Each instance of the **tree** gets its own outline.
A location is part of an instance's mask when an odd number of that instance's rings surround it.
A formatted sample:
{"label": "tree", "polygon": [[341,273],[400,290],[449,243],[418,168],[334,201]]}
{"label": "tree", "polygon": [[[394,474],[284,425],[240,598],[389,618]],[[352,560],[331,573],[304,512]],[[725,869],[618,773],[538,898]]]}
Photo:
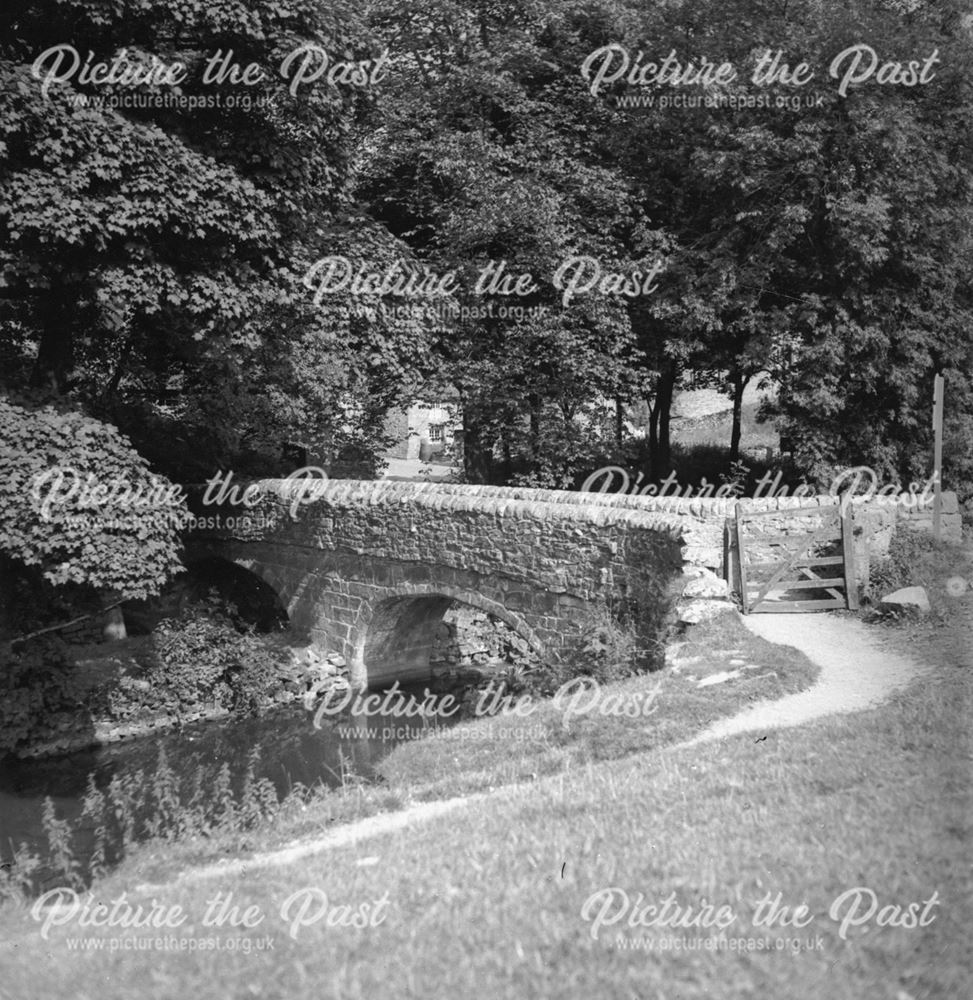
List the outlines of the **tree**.
{"label": "tree", "polygon": [[[935,370],[948,367],[957,405],[969,400],[971,199],[969,94],[970,32],[960,4],[897,4],[861,0],[838,11],[828,4],[721,3],[700,1],[642,11],[633,6],[601,27],[588,44],[624,39],[631,52],[677,53],[684,61],[704,53],[735,65],[739,79],[714,91],[727,98],[769,97],[770,107],[723,109],[630,108],[605,141],[638,194],[633,211],[659,228],[670,263],[663,292],[639,306],[635,322],[653,388],[653,471],[667,465],[666,416],[672,387],[681,370],[722,371],[737,412],[746,380],[767,367],[780,385],[779,400],[771,410],[794,445],[798,471],[825,483],[836,465],[868,463],[895,481],[914,477],[927,466],[919,451],[928,441],[928,390]],[[938,50],[941,63],[929,83],[912,87],[863,82],[843,96],[826,71],[836,54],[865,40],[885,59],[924,60]],[[775,84],[760,88],[749,82],[759,53],[779,50],[790,67],[806,60],[817,72],[815,103],[796,112],[777,109],[776,98],[793,99],[796,88]],[[623,79],[600,95],[607,104],[626,93]],[[657,97],[672,91],[664,85],[648,90]],[[738,417],[730,451],[739,445]]]}
{"label": "tree", "polygon": [[[326,461],[348,439],[378,427],[399,373],[389,356],[421,348],[421,329],[382,318],[367,324],[350,316],[350,296],[317,309],[301,279],[314,260],[352,245],[397,249],[384,230],[363,220],[348,196],[353,131],[366,121],[376,88],[318,83],[294,88],[280,69],[297,47],[315,43],[334,57],[377,58],[382,51],[350,4],[217,4],[163,0],[119,9],[106,19],[102,3],[84,0],[67,5],[51,2],[7,4],[0,27],[0,114],[5,140],[0,152],[0,316],[8,385],[47,387],[122,427],[157,466],[183,479],[212,475],[215,466],[275,472],[283,441],[299,441]],[[50,49],[67,41],[80,53],[105,64],[186,66],[186,79],[176,88],[85,84],[79,74],[45,88]],[[256,84],[203,82],[216,52],[262,75]],[[179,100],[148,108],[131,102],[154,94]],[[349,423],[349,408],[366,415]],[[40,80],[31,69],[41,57]]]}
{"label": "tree", "polygon": [[[545,3],[403,3],[393,0],[378,8],[376,24],[394,30],[402,67],[380,105],[384,125],[369,145],[369,159],[358,190],[374,214],[436,271],[456,271],[466,295],[457,297],[468,318],[440,324],[436,344],[440,381],[458,389],[463,403],[466,476],[471,481],[567,486],[601,446],[594,429],[603,401],[628,398],[634,342],[623,298],[592,294],[565,303],[553,279],[564,262],[582,256],[595,260],[604,272],[629,269],[644,263],[621,253],[615,230],[626,225],[624,187],[588,142],[590,106],[573,87],[574,54],[561,7]],[[478,296],[471,292],[484,268],[503,260],[509,275],[530,274],[530,294]],[[513,320],[500,314],[509,305],[532,312]]]}
{"label": "tree", "polygon": [[929,475],[931,447],[930,407],[933,374],[946,371],[952,388],[953,420],[970,410],[971,295],[969,274],[973,255],[973,172],[970,168],[972,134],[969,113],[971,37],[952,5],[920,5],[907,15],[891,14],[883,5],[859,4],[846,21],[838,18],[825,38],[838,51],[865,30],[877,51],[926,55],[938,49],[940,62],[931,81],[917,88],[856,88],[845,97],[835,96],[831,127],[814,136],[795,179],[806,213],[801,241],[782,256],[779,285],[790,301],[787,313],[795,343],[780,368],[781,394],[774,412],[782,417],[783,432],[794,441],[797,466],[821,483],[829,479],[835,466],[869,464],[886,481],[903,483]]}

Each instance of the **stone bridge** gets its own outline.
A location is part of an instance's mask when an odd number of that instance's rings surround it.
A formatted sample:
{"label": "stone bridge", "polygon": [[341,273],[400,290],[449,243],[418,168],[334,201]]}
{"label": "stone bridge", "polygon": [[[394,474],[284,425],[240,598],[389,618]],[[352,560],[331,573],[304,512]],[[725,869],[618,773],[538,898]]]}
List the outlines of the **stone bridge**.
{"label": "stone bridge", "polygon": [[[292,482],[262,480],[262,498],[251,508],[192,504],[201,518],[225,518],[219,526],[203,521],[187,542],[187,561],[215,556],[249,570],[273,588],[294,627],[307,633],[318,648],[345,656],[353,683],[364,687],[427,678],[435,629],[452,601],[462,602],[507,622],[534,650],[554,652],[586,614],[609,614],[633,624],[644,650],[656,649],[661,632],[675,611],[684,621],[700,620],[728,596],[724,576],[732,576],[733,557],[725,527],[735,508],[733,499],[684,499],[517,488],[383,481],[332,481],[320,485],[316,498],[288,496]],[[867,503],[854,510],[859,582],[868,578],[869,558],[886,552],[891,534],[901,528],[930,530],[932,514],[926,507],[912,512]],[[769,498],[747,501],[748,509],[775,511],[766,528],[783,534],[807,532],[807,520],[788,516],[791,508],[835,504],[836,497]],[[960,520],[955,494],[944,494],[947,536],[959,538]]]}
{"label": "stone bridge", "polygon": [[346,656],[353,684],[365,686],[427,678],[434,632],[452,601],[462,602],[507,622],[533,649],[554,651],[587,613],[610,613],[633,622],[646,648],[656,639],[683,585],[684,527],[678,517],[648,510],[628,498],[556,491],[380,481],[374,482],[333,480],[320,486],[317,497],[296,503],[291,484],[274,480],[261,482],[262,497],[251,507],[191,503],[201,519],[187,543],[187,562],[212,557],[229,560],[259,577],[275,590],[294,627],[307,633],[318,648]]}

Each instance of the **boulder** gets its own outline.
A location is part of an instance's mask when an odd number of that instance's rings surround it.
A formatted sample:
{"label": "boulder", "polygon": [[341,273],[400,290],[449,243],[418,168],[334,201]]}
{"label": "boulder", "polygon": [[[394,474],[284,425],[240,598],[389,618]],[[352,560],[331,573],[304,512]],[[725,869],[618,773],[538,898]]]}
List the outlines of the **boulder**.
{"label": "boulder", "polygon": [[900,589],[881,598],[881,605],[892,608],[914,609],[923,614],[927,613],[931,610],[927,592],[923,587],[913,586]]}
{"label": "boulder", "polygon": [[311,683],[322,681],[327,678],[337,676],[340,672],[340,668],[330,663],[317,663],[307,667],[305,671],[305,677]]}
{"label": "boulder", "polygon": [[725,598],[728,594],[728,586],[725,580],[708,570],[704,570],[700,575],[690,580],[683,589],[683,596],[687,598]]}
{"label": "boulder", "polygon": [[704,599],[692,601],[680,609],[678,617],[679,621],[688,624],[696,624],[711,620],[727,613],[735,612],[735,606],[727,601]]}
{"label": "boulder", "polygon": [[320,661],[320,656],[312,644],[304,647],[287,646],[287,649],[291,662],[302,667],[315,664]]}

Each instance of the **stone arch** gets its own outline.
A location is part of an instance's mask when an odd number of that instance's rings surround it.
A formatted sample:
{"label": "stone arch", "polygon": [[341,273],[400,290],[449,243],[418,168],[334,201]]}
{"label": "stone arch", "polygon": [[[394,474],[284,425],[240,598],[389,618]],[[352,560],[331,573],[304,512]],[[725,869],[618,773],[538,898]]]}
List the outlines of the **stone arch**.
{"label": "stone arch", "polygon": [[453,587],[430,584],[404,584],[369,604],[363,611],[354,641],[352,679],[361,687],[376,686],[386,681],[399,680],[404,682],[427,679],[432,675],[429,663],[434,633],[451,604],[457,601],[484,612],[506,623],[536,651],[544,647],[535,632],[520,615],[497,602],[478,593]]}
{"label": "stone arch", "polygon": [[290,617],[286,600],[279,582],[271,575],[260,571],[263,567],[248,560],[204,550],[187,553],[184,561],[188,574],[179,581],[186,596],[194,596],[209,585],[215,586],[221,594],[238,606],[243,618],[253,622],[261,632],[289,625]]}

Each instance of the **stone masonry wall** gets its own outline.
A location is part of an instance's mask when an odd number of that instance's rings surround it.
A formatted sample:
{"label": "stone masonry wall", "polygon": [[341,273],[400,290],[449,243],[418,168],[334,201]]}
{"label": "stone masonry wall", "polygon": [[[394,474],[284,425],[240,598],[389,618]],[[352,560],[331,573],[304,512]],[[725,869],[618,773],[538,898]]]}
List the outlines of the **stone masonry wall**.
{"label": "stone masonry wall", "polygon": [[[726,522],[735,516],[737,499],[657,497],[511,487],[430,484],[414,484],[420,491],[517,500],[536,503],[598,506],[637,511],[664,517],[676,525],[680,535],[684,577],[689,581],[687,596],[698,600],[721,596],[721,589],[713,578],[733,581],[732,550]],[[853,503],[856,572],[860,583],[867,582],[870,564],[886,554],[892,537],[897,530],[933,531],[932,501],[913,508],[906,504],[873,499]],[[802,534],[820,523],[813,518],[793,516],[792,510],[814,506],[830,507],[837,503],[835,496],[781,497],[768,498],[740,498],[745,510],[778,512],[780,516],[762,519],[761,531],[779,534]],[[956,493],[944,491],[942,495],[943,539],[958,544],[962,537],[962,523]]]}
{"label": "stone masonry wall", "polygon": [[[246,514],[252,523],[195,532],[194,551],[222,555],[257,573],[280,594],[293,624],[308,630],[314,642],[348,657],[355,682],[373,682],[385,676],[418,677],[429,663],[426,635],[451,600],[459,600],[503,619],[535,648],[558,644],[573,622],[605,605],[629,612],[647,636],[655,637],[682,585],[681,525],[676,517],[600,504],[555,503],[541,500],[435,488],[437,484],[331,481],[315,501],[291,509],[289,499],[269,492]],[[241,508],[209,508],[204,513],[241,517]]]}
{"label": "stone masonry wall", "polygon": [[[722,574],[724,570],[724,537],[726,520],[734,517],[737,500],[724,498],[685,499],[674,497],[631,496],[626,494],[595,493],[510,487],[497,487],[444,484],[418,484],[424,489],[448,493],[454,491],[464,495],[497,496],[540,502],[606,506],[661,515],[675,520],[683,534],[683,556],[688,564],[708,567]],[[862,526],[867,543],[863,549],[873,559],[885,555],[893,533],[899,529],[932,531],[933,514],[931,501],[913,509],[904,504],[892,504],[873,499],[853,504],[855,521]],[[795,508],[835,505],[836,498],[829,496],[807,497],[781,497],[769,498],[740,498],[746,511],[780,511],[780,518],[766,518],[767,531],[786,533],[807,531],[808,524],[790,515]],[[961,542],[962,526],[956,493],[943,491],[943,540],[955,543]]]}

